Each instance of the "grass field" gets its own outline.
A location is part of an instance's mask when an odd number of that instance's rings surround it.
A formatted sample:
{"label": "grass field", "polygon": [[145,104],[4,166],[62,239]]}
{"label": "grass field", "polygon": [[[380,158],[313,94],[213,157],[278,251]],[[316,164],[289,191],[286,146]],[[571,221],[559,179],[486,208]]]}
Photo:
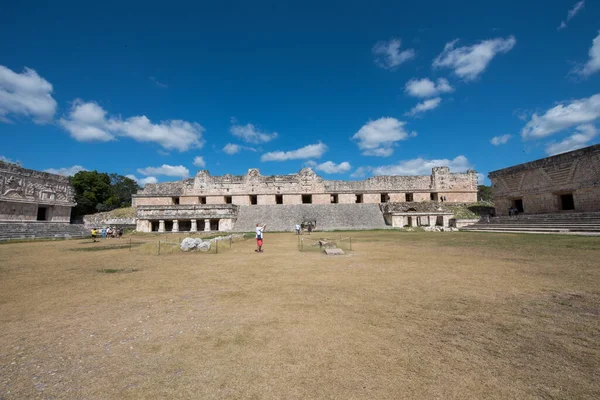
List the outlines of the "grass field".
{"label": "grass field", "polygon": [[[205,399],[417,399],[529,399],[600,399],[600,238],[542,235],[373,231],[350,233],[353,251],[344,256],[328,257],[316,252],[298,252],[298,238],[291,233],[266,234],[264,254],[255,253],[253,240],[240,242],[221,254],[168,254],[159,256],[122,246],[116,239],[94,244],[81,240],[0,245],[0,399],[48,398],[87,399],[176,398]],[[94,246],[96,251],[76,251]]]}

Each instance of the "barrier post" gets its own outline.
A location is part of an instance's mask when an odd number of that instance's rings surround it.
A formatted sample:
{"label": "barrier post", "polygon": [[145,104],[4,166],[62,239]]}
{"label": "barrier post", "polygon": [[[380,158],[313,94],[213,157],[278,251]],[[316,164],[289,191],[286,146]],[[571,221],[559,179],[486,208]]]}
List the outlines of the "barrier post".
{"label": "barrier post", "polygon": [[129,251],[131,251],[131,238],[129,238]]}
{"label": "barrier post", "polygon": [[218,241],[215,237],[215,242],[216,254],[218,254],[218,247],[219,239]]}
{"label": "barrier post", "polygon": [[158,242],[158,254],[156,255],[160,255],[160,239]]}
{"label": "barrier post", "polygon": [[349,238],[349,248],[351,252],[352,249],[352,241],[350,236]]}

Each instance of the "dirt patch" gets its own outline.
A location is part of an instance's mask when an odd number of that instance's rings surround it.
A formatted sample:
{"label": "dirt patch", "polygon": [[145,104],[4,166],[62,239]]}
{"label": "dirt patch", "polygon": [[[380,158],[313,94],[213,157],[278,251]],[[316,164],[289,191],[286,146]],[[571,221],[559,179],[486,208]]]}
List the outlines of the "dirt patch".
{"label": "dirt patch", "polygon": [[247,398],[276,399],[333,398],[372,399],[425,398],[561,398],[600,398],[600,291],[600,267],[597,261],[598,238],[555,236],[370,231],[352,233],[352,257],[327,257],[317,252],[298,252],[298,238],[292,234],[266,234],[264,253],[256,254],[254,241],[241,242],[221,254],[169,254],[165,256],[122,248],[91,252],[70,250],[97,246],[80,241],[3,244],[0,255],[0,399],[39,398]]}

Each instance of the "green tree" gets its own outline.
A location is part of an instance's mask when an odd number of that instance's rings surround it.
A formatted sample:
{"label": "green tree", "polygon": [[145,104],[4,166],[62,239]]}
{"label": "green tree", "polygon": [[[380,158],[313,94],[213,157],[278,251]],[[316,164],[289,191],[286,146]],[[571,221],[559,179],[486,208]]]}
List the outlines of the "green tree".
{"label": "green tree", "polygon": [[113,190],[114,201],[118,204],[117,207],[127,207],[131,205],[132,199],[132,195],[142,188],[133,180],[127,177],[112,173],[114,174],[110,174],[111,186]]}
{"label": "green tree", "polygon": [[490,186],[482,185],[478,185],[478,201],[482,201],[491,202],[493,199],[492,190]]}
{"label": "green tree", "polygon": [[115,174],[100,173],[97,171],[80,171],[69,179],[75,191],[75,200],[77,204],[72,213],[73,217],[79,217],[101,211],[109,211],[116,208],[131,206],[131,195],[137,192],[140,188],[134,181],[126,177]]}

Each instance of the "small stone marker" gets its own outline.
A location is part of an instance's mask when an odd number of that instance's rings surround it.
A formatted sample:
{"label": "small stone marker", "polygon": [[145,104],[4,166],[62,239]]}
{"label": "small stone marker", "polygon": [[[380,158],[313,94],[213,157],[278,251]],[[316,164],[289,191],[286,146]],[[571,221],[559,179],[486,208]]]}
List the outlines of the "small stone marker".
{"label": "small stone marker", "polygon": [[345,254],[342,249],[336,248],[331,248],[330,249],[326,249],[323,251],[327,254],[325,255],[343,255]]}

